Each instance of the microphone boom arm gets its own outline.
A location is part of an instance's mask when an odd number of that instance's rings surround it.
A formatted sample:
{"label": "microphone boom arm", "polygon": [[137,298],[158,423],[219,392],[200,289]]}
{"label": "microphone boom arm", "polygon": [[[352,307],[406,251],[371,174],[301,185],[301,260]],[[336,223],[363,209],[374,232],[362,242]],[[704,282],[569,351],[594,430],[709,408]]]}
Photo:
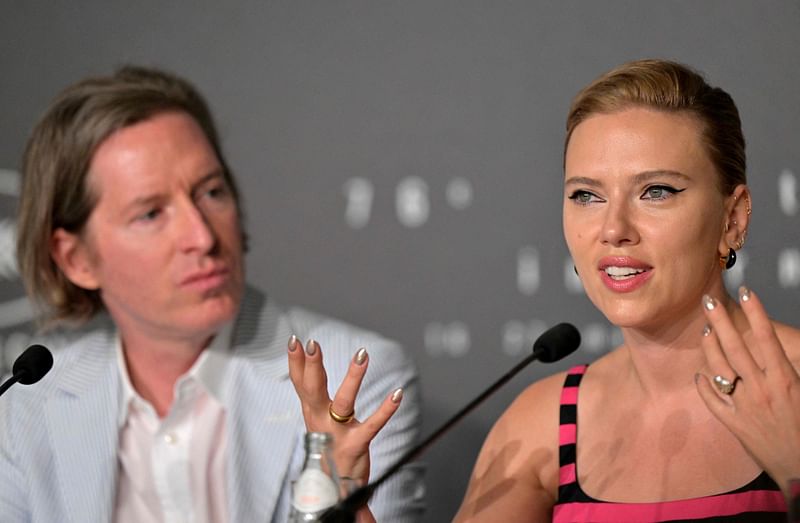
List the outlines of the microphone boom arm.
{"label": "microphone boom arm", "polygon": [[562,323],[553,327],[540,336],[534,344],[532,353],[520,362],[454,415],[438,429],[414,447],[405,453],[375,481],[356,489],[343,500],[327,510],[319,518],[322,523],[351,523],[355,521],[355,515],[358,510],[366,505],[375,490],[402,467],[417,457],[450,429],[454,425],[478,406],[486,399],[533,361],[538,359],[545,363],[556,361],[576,350],[580,343],[580,334],[572,324]]}

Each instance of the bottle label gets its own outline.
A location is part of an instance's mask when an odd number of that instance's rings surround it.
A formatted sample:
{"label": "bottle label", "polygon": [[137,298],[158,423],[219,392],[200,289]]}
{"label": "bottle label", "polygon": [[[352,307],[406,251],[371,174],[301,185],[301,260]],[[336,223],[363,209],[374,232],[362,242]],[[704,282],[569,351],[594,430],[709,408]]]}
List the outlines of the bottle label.
{"label": "bottle label", "polygon": [[302,513],[314,513],[325,509],[335,504],[338,500],[338,491],[336,485],[330,477],[320,470],[312,469],[308,469],[303,471],[294,486],[292,504],[296,510]]}

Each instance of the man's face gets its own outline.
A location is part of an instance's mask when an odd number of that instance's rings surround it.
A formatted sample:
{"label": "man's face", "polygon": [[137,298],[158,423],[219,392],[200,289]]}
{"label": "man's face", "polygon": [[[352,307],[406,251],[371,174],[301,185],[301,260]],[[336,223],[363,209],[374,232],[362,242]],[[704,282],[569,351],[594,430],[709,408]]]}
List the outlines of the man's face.
{"label": "man's face", "polygon": [[179,112],[165,112],[115,132],[100,145],[91,162],[88,178],[89,190],[97,197],[97,202],[78,241],[86,259],[87,273],[78,285],[97,289],[124,338],[127,332],[153,339],[204,340],[236,315],[243,290],[243,262],[242,235],[236,201],[224,178],[220,162],[202,130],[189,115]]}

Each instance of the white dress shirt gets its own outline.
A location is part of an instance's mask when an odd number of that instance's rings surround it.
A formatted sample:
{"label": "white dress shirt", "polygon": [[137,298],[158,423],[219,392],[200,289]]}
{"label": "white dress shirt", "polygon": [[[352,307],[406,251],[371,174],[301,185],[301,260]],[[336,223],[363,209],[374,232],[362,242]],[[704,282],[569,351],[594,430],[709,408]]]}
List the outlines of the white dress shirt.
{"label": "white dress shirt", "polygon": [[227,523],[226,473],[226,428],[221,386],[228,358],[231,330],[229,325],[216,336],[209,347],[203,351],[190,370],[176,382],[173,402],[166,417],[160,418],[151,404],[140,396],[132,386],[119,338],[117,342],[117,359],[122,386],[119,426],[119,473],[114,515],[115,523]]}

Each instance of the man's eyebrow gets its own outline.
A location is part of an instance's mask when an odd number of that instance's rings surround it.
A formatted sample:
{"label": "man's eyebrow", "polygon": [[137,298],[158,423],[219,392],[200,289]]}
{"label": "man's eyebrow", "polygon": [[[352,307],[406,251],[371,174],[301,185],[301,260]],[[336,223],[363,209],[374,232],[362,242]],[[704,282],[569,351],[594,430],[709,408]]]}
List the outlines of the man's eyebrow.
{"label": "man's eyebrow", "polygon": [[156,205],[163,200],[163,195],[159,193],[152,193],[141,196],[135,198],[122,207],[122,213],[128,213],[136,211],[140,209]]}
{"label": "man's eyebrow", "polygon": [[195,189],[202,186],[210,181],[217,179],[224,179],[224,170],[221,166],[212,170],[207,174],[192,183],[192,188]]}
{"label": "man's eyebrow", "polygon": [[[161,202],[164,197],[162,193],[155,192],[149,194],[143,195],[135,198],[126,204],[123,208],[126,212],[127,211],[141,207],[146,207]],[[224,179],[224,171],[221,167],[217,169],[215,169],[192,184],[192,191],[193,193],[209,182],[216,179]]]}

